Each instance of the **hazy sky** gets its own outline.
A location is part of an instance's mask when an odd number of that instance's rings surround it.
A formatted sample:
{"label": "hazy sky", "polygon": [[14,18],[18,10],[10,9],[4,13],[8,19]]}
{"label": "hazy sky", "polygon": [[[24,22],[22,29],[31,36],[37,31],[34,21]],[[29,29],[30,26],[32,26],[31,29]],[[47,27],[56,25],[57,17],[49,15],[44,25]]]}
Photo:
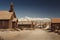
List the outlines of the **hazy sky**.
{"label": "hazy sky", "polygon": [[46,17],[51,18],[56,17],[60,17],[60,1],[58,0],[0,0],[0,10],[7,10],[8,12],[10,4],[12,1],[14,4],[14,9],[18,18],[25,17],[23,16],[36,17],[45,18]]}

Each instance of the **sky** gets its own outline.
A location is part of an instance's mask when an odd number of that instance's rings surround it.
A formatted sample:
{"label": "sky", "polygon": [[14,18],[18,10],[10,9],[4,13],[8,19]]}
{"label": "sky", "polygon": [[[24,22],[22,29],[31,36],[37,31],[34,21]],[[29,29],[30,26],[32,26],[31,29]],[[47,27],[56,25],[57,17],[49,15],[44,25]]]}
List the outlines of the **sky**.
{"label": "sky", "polygon": [[34,18],[47,18],[45,17],[50,18],[60,18],[60,0],[0,0],[0,12],[2,9],[2,11],[6,10],[9,11],[10,3],[13,2],[14,6],[14,8],[17,18],[25,17],[26,16]]}

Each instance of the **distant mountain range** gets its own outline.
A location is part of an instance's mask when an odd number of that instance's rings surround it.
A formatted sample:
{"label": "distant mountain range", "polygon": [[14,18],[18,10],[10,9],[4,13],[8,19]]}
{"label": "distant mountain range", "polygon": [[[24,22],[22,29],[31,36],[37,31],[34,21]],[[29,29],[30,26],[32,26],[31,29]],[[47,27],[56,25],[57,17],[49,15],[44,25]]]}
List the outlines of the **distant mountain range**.
{"label": "distant mountain range", "polygon": [[20,21],[46,21],[44,22],[48,21],[52,21],[51,20],[50,18],[31,18],[27,16],[24,17],[17,20]]}

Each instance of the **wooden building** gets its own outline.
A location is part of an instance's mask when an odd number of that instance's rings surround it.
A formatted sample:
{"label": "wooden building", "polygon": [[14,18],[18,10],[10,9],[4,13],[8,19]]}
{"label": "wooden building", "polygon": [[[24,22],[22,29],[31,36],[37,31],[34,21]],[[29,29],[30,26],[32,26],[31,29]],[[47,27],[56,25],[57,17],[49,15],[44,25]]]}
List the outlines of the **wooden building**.
{"label": "wooden building", "polygon": [[22,29],[20,30],[27,29],[34,29],[34,27],[33,22],[29,21],[19,21],[21,22],[17,21],[20,22],[18,24],[18,28]]}
{"label": "wooden building", "polygon": [[11,2],[10,6],[10,10],[8,11],[0,11],[0,29],[9,29],[16,28],[17,27],[17,23],[18,21],[15,14],[13,2],[12,4]]}
{"label": "wooden building", "polygon": [[52,18],[51,21],[51,30],[53,31],[60,30],[60,18]]}

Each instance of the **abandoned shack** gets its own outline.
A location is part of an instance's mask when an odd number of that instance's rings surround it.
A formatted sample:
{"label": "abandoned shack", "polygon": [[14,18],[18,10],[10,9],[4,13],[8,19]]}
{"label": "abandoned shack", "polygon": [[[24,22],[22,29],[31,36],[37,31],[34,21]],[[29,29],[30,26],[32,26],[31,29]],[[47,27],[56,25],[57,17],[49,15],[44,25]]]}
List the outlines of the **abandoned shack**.
{"label": "abandoned shack", "polygon": [[12,4],[11,2],[10,6],[10,10],[8,11],[0,11],[0,29],[7,29],[16,28],[17,26],[18,19],[17,19],[15,14],[13,2]]}
{"label": "abandoned shack", "polygon": [[20,21],[18,21],[18,28],[22,30],[25,29],[34,29],[34,25],[32,21],[24,20]]}
{"label": "abandoned shack", "polygon": [[52,18],[51,21],[51,30],[53,31],[60,30],[60,18]]}

